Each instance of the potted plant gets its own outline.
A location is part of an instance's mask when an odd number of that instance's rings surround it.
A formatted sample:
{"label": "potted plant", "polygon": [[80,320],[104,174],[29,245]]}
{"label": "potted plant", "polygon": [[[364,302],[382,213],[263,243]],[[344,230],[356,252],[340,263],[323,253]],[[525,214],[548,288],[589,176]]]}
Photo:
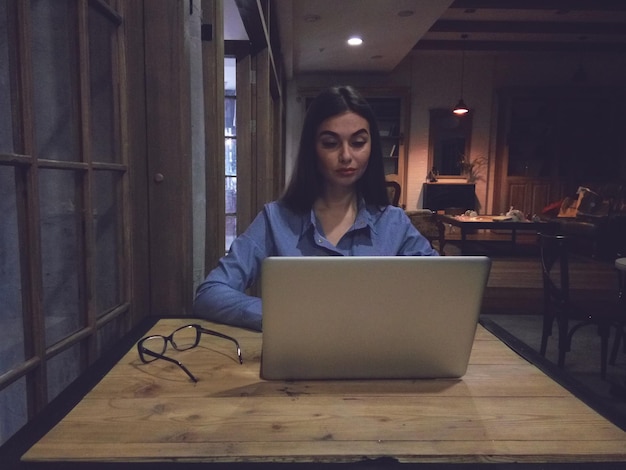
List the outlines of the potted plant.
{"label": "potted plant", "polygon": [[463,156],[459,163],[460,170],[462,175],[465,175],[468,183],[474,183],[479,180],[483,180],[482,173],[482,169],[487,165],[488,161],[485,157],[480,156],[473,159]]}

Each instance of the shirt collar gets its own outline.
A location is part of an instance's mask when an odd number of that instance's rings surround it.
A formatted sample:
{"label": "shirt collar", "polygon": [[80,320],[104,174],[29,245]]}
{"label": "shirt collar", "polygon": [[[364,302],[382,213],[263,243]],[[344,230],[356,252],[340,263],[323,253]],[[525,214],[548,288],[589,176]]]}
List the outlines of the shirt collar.
{"label": "shirt collar", "polygon": [[[357,215],[352,230],[362,229],[368,226],[372,232],[376,233],[375,222],[380,217],[381,209],[377,206],[368,206],[363,198],[360,198],[357,206]],[[311,208],[309,216],[303,215],[301,236],[312,227],[317,228],[317,219],[313,208]]]}

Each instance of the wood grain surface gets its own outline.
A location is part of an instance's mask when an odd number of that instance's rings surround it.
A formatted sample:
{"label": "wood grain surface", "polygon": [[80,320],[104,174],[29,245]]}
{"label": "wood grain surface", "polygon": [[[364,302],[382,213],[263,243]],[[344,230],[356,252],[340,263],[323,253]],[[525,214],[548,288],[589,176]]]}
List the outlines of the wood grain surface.
{"label": "wood grain surface", "polygon": [[[402,462],[594,462],[626,461],[626,433],[613,425],[479,326],[467,374],[462,379],[349,381],[265,381],[259,378],[261,334],[201,321],[206,326],[236,337],[241,344],[245,364],[239,366],[232,343],[204,335],[197,349],[168,353],[186,365],[199,380],[195,385],[177,366],[164,361],[142,364],[134,347],[64,419],[26,453],[22,460],[32,462],[352,462],[385,457]],[[165,319],[158,322],[149,333],[167,334],[190,320]]]}

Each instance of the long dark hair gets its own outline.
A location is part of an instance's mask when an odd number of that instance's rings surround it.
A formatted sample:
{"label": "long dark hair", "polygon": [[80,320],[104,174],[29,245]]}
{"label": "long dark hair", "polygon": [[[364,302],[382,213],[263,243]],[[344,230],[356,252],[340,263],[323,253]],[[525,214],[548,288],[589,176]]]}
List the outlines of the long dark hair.
{"label": "long dark hair", "polygon": [[316,198],[321,195],[324,181],[322,175],[318,169],[316,147],[316,132],[321,123],[328,118],[350,111],[359,115],[368,121],[371,137],[371,152],[366,170],[362,176],[357,182],[357,193],[370,205],[387,206],[389,202],[385,185],[385,178],[381,142],[377,121],[371,107],[359,92],[349,86],[335,86],[322,91],[311,103],[306,113],[302,130],[297,158],[291,179],[285,191],[280,200],[293,210],[300,212],[306,212],[310,211]]}

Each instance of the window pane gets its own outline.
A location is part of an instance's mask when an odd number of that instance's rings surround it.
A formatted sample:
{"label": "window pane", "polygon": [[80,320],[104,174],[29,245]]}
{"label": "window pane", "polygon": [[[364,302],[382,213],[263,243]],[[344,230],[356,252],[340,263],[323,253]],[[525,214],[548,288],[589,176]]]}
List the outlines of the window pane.
{"label": "window pane", "polygon": [[0,166],[0,214],[2,214],[2,221],[0,225],[0,376],[25,359],[23,330],[21,276],[20,267],[20,246],[18,236],[15,178],[15,168],[6,166]]}
{"label": "window pane", "polygon": [[[225,96],[225,135],[230,136],[236,136],[236,100],[235,96]],[[225,93],[230,93],[227,89]]]}
{"label": "window pane", "polygon": [[237,209],[237,177],[226,177],[225,181],[226,195],[226,203],[225,210],[226,214],[232,214],[236,213]]}
{"label": "window pane", "polygon": [[39,186],[40,191],[41,236],[43,291],[43,307],[45,316],[46,336],[46,345],[49,346],[77,330],[82,324],[79,318],[80,306],[79,287],[82,239],[79,229],[81,222],[79,215],[82,211],[80,198],[77,193],[74,172],[66,170],[40,170]]}
{"label": "window pane", "polygon": [[237,133],[236,128],[236,58],[225,58],[225,119],[224,124],[225,146],[225,250],[228,252],[232,243],[237,235],[237,219],[236,215],[237,207],[237,144],[236,137]]}
{"label": "window pane", "polygon": [[225,139],[225,172],[226,176],[236,176],[237,172],[237,146],[236,139],[227,137]]}
{"label": "window pane", "polygon": [[50,402],[80,375],[80,344],[76,344],[70,348],[60,353],[52,358],[47,362],[48,397]]}
{"label": "window pane", "polygon": [[233,215],[231,216],[226,216],[225,220],[225,224],[226,228],[225,235],[226,242],[225,247],[226,252],[228,252],[232,243],[237,235],[237,217]]}
{"label": "window pane", "polygon": [[113,65],[112,61],[114,40],[116,27],[110,20],[94,8],[90,6],[89,11],[90,90],[91,106],[91,149],[94,162],[116,162],[119,158],[117,146],[118,139],[115,131],[113,75]]}
{"label": "window pane", "polygon": [[12,117],[11,86],[10,79],[8,33],[7,5],[5,0],[0,0],[0,152],[5,153],[14,153]]}
{"label": "window pane", "polygon": [[79,160],[78,129],[78,105],[76,72],[77,68],[76,30],[77,16],[75,8],[77,2],[69,0],[57,0],[53,2],[45,0],[31,0],[32,30],[32,53],[33,79],[36,85],[33,89],[35,132],[35,141],[37,153],[40,158],[68,161],[75,161]]}
{"label": "window pane", "polygon": [[120,303],[120,270],[118,264],[120,259],[121,243],[121,215],[118,197],[120,193],[121,175],[108,171],[95,171],[94,176],[94,191],[92,196],[94,207],[94,215],[93,220],[95,231],[96,256],[95,265],[95,290],[96,310],[98,315],[105,313]]}
{"label": "window pane", "polygon": [[26,424],[27,420],[27,406],[26,399],[27,395],[26,390],[25,378],[21,378],[6,388],[0,391],[0,410],[2,410],[2,419],[0,419],[0,445],[4,444],[13,434]]}

